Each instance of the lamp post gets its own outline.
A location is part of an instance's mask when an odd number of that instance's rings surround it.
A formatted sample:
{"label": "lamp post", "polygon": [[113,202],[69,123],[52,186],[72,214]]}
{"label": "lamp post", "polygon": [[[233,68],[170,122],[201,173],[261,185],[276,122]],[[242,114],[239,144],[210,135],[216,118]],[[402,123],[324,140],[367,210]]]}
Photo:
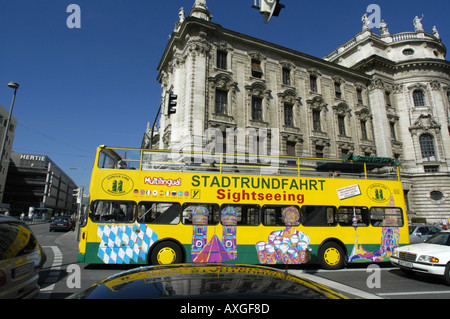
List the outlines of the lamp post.
{"label": "lamp post", "polygon": [[3,156],[5,152],[5,147],[7,139],[8,131],[9,131],[10,123],[14,105],[17,89],[19,88],[19,84],[18,84],[14,82],[9,82],[7,86],[14,89],[14,93],[12,101],[8,118],[4,133],[3,141],[1,151],[2,152],[1,155],[0,160],[1,160],[0,165],[0,169],[1,171],[2,167]]}

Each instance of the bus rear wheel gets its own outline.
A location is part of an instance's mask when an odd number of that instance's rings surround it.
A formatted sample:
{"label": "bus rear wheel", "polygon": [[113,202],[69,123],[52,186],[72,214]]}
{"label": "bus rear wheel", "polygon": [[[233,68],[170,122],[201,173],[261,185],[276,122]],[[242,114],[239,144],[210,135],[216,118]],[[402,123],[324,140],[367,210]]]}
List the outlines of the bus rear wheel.
{"label": "bus rear wheel", "polygon": [[150,261],[152,265],[164,265],[182,263],[182,252],[180,247],[175,243],[168,241],[162,242],[156,245],[152,252],[150,257]]}
{"label": "bus rear wheel", "polygon": [[341,246],[334,242],[328,242],[323,245],[319,251],[318,259],[320,264],[322,268],[329,270],[335,270],[343,268],[345,259],[344,252]]}

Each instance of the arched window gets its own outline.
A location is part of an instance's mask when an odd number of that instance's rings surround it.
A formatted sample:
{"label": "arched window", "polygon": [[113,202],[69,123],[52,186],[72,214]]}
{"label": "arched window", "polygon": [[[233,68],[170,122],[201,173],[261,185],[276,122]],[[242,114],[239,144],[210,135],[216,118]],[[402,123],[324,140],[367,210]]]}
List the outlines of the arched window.
{"label": "arched window", "polygon": [[425,161],[435,161],[437,160],[435,154],[434,140],[433,136],[432,136],[428,134],[424,134],[419,137],[421,151],[422,155],[422,159]]}
{"label": "arched window", "polygon": [[417,107],[421,106],[425,106],[425,102],[424,93],[420,90],[415,90],[413,93],[414,106],[415,105]]}

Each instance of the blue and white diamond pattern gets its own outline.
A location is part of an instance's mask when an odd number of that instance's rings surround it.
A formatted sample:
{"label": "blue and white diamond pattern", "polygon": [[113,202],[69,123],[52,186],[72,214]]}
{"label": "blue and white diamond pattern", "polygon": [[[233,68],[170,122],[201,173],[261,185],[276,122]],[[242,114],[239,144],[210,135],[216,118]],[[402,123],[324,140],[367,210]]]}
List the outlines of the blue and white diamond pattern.
{"label": "blue and white diamond pattern", "polygon": [[149,227],[145,224],[138,224],[137,223],[130,225],[118,225],[100,224],[98,227],[97,234],[101,241],[97,256],[106,264],[128,264],[133,260],[136,264],[139,258],[146,263],[149,249],[154,242],[158,240],[158,235]]}

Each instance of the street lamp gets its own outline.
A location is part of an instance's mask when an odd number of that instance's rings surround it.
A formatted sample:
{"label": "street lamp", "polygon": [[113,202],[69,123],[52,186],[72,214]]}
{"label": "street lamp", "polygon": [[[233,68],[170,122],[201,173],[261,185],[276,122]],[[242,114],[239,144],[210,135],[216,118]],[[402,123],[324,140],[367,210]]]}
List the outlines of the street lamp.
{"label": "street lamp", "polygon": [[[16,94],[18,87],[19,89],[19,84],[18,84],[14,82],[9,82],[7,86],[13,89],[14,89],[14,93],[12,101],[8,118],[7,123],[5,129],[2,146],[1,151],[2,152],[1,155],[0,159],[1,161],[3,160],[3,156],[5,152],[5,147],[7,139],[8,132],[10,125],[11,118],[13,110]],[[2,164],[0,161],[0,171],[2,167]]]}

